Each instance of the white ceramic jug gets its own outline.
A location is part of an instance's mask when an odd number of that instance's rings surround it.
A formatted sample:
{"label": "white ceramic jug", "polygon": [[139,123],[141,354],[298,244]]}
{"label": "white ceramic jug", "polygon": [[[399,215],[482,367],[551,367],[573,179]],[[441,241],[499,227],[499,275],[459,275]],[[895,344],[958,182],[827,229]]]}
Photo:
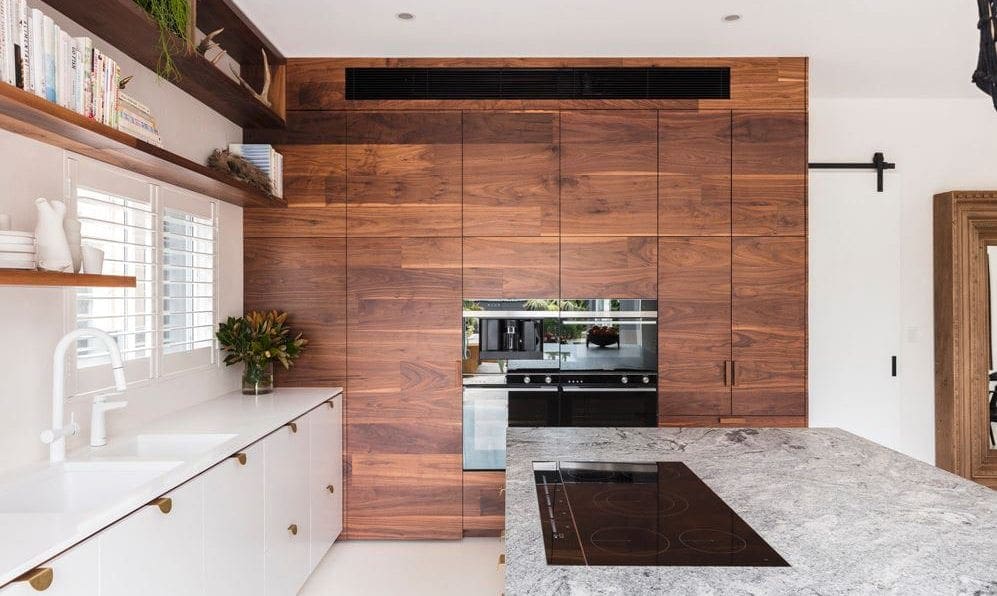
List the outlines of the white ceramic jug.
{"label": "white ceramic jug", "polygon": [[42,270],[68,272],[73,272],[73,258],[64,228],[64,222],[66,210],[65,204],[60,201],[50,201],[39,197],[36,201],[37,211],[37,221],[35,233],[38,267]]}

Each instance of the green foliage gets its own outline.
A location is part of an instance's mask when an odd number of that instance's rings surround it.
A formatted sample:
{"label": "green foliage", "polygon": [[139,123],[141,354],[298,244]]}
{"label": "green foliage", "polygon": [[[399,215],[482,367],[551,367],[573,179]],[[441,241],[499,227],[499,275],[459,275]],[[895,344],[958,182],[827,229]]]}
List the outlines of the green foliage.
{"label": "green foliage", "polygon": [[220,324],[216,336],[225,354],[224,362],[228,366],[244,361],[248,367],[261,367],[272,361],[278,361],[285,369],[289,369],[300,355],[308,340],[302,338],[301,334],[292,337],[290,329],[285,326],[288,314],[275,311],[264,313],[253,311],[240,318],[229,317],[226,322]]}
{"label": "green foliage", "polygon": [[556,300],[534,299],[528,299],[524,305],[527,310],[554,311],[577,311],[582,310],[586,307],[586,302],[582,300]]}
{"label": "green foliage", "polygon": [[173,58],[177,38],[181,43],[181,51],[187,52],[191,46],[190,31],[191,8],[188,0],[135,0],[136,4],[148,12],[158,26],[159,32],[160,57],[157,72],[161,78],[166,79],[179,80],[180,75]]}

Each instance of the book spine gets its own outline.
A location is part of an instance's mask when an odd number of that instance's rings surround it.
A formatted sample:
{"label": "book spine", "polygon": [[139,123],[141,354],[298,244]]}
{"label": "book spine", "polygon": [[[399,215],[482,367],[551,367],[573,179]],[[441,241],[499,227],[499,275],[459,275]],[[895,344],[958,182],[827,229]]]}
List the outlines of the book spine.
{"label": "book spine", "polygon": [[69,107],[70,103],[69,99],[68,76],[69,72],[68,55],[68,34],[55,25],[56,53],[56,65],[57,69],[56,88],[57,103],[63,107]]}
{"label": "book spine", "polygon": [[0,77],[5,82],[11,82],[9,77],[10,67],[13,63],[12,50],[12,46],[8,47],[11,42],[11,9],[9,0],[0,0]]}
{"label": "book spine", "polygon": [[76,113],[82,113],[81,100],[82,95],[81,72],[81,67],[82,55],[79,40],[75,39],[70,39],[70,82],[71,86],[70,101],[70,106]]}
{"label": "book spine", "polygon": [[44,37],[44,18],[41,12],[37,9],[31,9],[31,29],[32,33],[31,52],[32,86],[35,94],[44,97],[45,95],[45,60]]}
{"label": "book spine", "polygon": [[29,12],[27,8],[26,0],[17,0],[19,17],[20,51],[20,61],[21,84],[23,89],[30,92],[34,89],[31,70],[31,21],[29,17]]}
{"label": "book spine", "polygon": [[57,60],[56,27],[51,17],[43,15],[44,78],[45,85],[44,90],[45,97],[50,101],[57,102]]}

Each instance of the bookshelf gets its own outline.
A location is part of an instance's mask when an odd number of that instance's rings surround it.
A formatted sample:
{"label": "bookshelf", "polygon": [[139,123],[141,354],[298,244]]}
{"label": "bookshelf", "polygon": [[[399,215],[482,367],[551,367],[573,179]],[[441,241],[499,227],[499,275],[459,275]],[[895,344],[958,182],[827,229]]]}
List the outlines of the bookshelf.
{"label": "bookshelf", "polygon": [[54,287],[115,287],[132,288],[136,286],[136,277],[66,273],[31,270],[22,270],[0,269],[0,286],[31,286]]}
{"label": "bookshelf", "polygon": [[[154,72],[160,59],[159,30],[145,11],[132,0],[45,0],[50,6]],[[285,126],[285,116],[260,102],[228,75],[196,52],[177,51],[173,57],[180,74],[180,80],[171,82],[209,107],[243,128],[281,128]],[[228,4],[223,2],[221,8],[208,8],[221,0],[202,0],[195,5],[196,11],[205,10],[235,29],[235,20],[240,20],[240,15],[223,9]],[[283,80],[282,72],[285,60],[280,54],[271,54],[272,67],[276,70],[273,79],[276,88],[272,88],[272,97],[283,97],[284,88],[277,84]],[[239,43],[237,52],[247,73],[257,67],[249,55],[242,56],[248,42]],[[241,20],[244,26],[239,30],[244,35],[256,30],[249,24]],[[283,101],[275,101],[274,105],[282,111]],[[175,47],[182,48],[182,42],[176,38]],[[260,37],[256,44],[265,44]],[[263,47],[272,48],[268,42]]]}
{"label": "bookshelf", "polygon": [[6,83],[0,83],[0,128],[115,166],[222,201],[244,207],[286,207],[286,201],[272,198],[249,185],[230,178],[203,165],[150,144]]}

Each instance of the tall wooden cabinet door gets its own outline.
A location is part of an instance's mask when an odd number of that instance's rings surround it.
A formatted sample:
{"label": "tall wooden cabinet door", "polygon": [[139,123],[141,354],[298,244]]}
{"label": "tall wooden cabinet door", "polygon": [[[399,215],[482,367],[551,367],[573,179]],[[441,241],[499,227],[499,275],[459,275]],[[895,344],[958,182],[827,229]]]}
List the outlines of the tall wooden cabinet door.
{"label": "tall wooden cabinet door", "polygon": [[731,113],[727,111],[705,112],[661,111],[659,115],[659,234],[663,236],[725,236],[731,234]]}
{"label": "tall wooden cabinet door", "polygon": [[[279,386],[342,386],[346,379],[346,238],[304,237],[291,238],[247,237],[244,247],[244,298],[246,310],[270,311],[274,309],[289,313],[288,325],[310,340],[307,349],[290,370],[278,366],[275,374]],[[282,210],[292,219],[301,209],[289,208]],[[287,224],[286,220],[272,222],[271,227],[275,229]]]}
{"label": "tall wooden cabinet door", "polygon": [[532,298],[549,299],[559,297],[559,280],[560,246],[557,238],[465,237],[463,241],[463,294],[466,299],[495,299],[502,298],[515,299]]}
{"label": "tall wooden cabinet door", "polygon": [[655,299],[657,295],[657,272],[658,246],[656,238],[638,237],[612,237],[570,238],[566,237],[561,239],[561,297],[567,299],[594,298],[628,298]]}
{"label": "tall wooden cabinet door", "polygon": [[659,282],[658,286],[659,338],[659,419],[663,422],[678,416],[725,415],[731,413],[731,393],[728,364],[731,357],[731,239],[720,237],[675,238],[659,238]]}
{"label": "tall wooden cabinet door", "polygon": [[202,594],[204,589],[203,512],[203,484],[201,478],[196,478],[164,496],[169,499],[170,507],[165,511],[156,506],[146,506],[102,532],[98,536],[100,555],[100,596],[174,596],[178,594]]}
{"label": "tall wooden cabinet door", "polygon": [[515,236],[520,237],[557,236],[559,228],[559,158],[558,153],[559,117],[557,112],[505,112],[482,111],[463,113],[463,235],[468,236]]}
{"label": "tall wooden cabinet door", "polygon": [[462,347],[461,238],[356,239],[350,237],[348,251],[349,398],[346,402],[347,440],[346,536],[351,539],[460,539],[461,530],[462,418],[461,373]]}
{"label": "tall wooden cabinet door", "polygon": [[801,416],[806,415],[807,317],[807,242],[805,238],[734,238],[732,251],[733,335],[732,415]]}
{"label": "tall wooden cabinet door", "polygon": [[338,395],[307,415],[310,431],[309,493],[311,518],[309,572],[313,571],[343,530],[343,399]]}
{"label": "tall wooden cabinet door", "polygon": [[[44,596],[96,596],[100,595],[99,574],[99,548],[97,539],[93,538],[78,545],[38,567],[52,569],[52,583],[44,592]],[[0,596],[38,596],[39,592],[23,581],[9,584],[0,589]]]}
{"label": "tall wooden cabinet door", "polygon": [[352,237],[441,237],[461,235],[461,112],[393,112],[352,112],[348,113],[347,186],[348,235]]}
{"label": "tall wooden cabinet door", "polygon": [[309,451],[309,427],[306,418],[300,418],[265,437],[263,441],[265,464],[265,592],[267,596],[277,596],[297,593],[309,575],[309,543],[310,521],[308,479]]}
{"label": "tall wooden cabinet door", "polygon": [[245,459],[231,458],[204,473],[205,551],[205,594],[224,596],[260,596],[264,595],[265,514],[264,491],[264,457],[262,444],[255,444],[239,452]]}
{"label": "tall wooden cabinet door", "polygon": [[800,112],[764,112],[754,113],[736,112],[733,118],[733,235],[738,236],[802,236],[806,234],[807,190],[807,114]]}
{"label": "tall wooden cabinet door", "polygon": [[561,113],[561,234],[569,236],[613,235],[626,236],[657,235],[657,183],[658,157],[657,112],[653,110],[593,110],[589,111],[566,111]]}

